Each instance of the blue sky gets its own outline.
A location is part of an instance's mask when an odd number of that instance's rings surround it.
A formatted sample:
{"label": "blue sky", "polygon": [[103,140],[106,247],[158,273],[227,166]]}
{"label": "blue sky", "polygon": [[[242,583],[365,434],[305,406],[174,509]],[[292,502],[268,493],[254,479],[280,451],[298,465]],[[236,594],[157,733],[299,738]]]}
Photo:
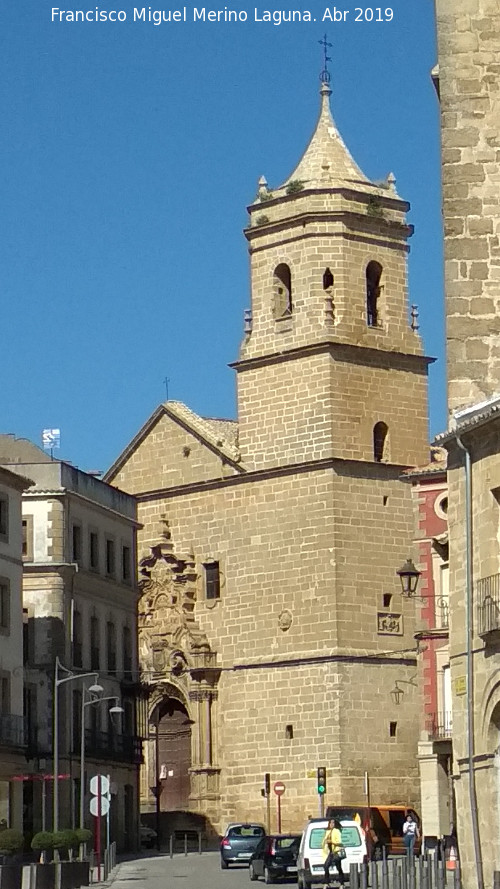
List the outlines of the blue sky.
{"label": "blue sky", "polygon": [[[331,46],[332,108],[336,122],[357,163],[370,178],[380,179],[393,170],[399,194],[411,203],[410,301],[418,304],[426,354],[438,357],[430,382],[431,435],[446,426],[438,106],[429,73],[435,61],[434,0],[392,0],[393,20],[355,22],[355,9],[379,9],[341,0],[335,8],[349,11],[346,23],[321,22],[327,4],[255,6],[239,2],[226,8],[248,11],[248,22],[193,22],[193,5],[187,7],[187,21],[155,25],[133,20],[134,6],[124,1],[98,4],[98,10],[124,10],[126,22],[53,22],[48,0],[10,0],[0,11],[2,106],[0,137],[0,289],[4,317],[2,430],[40,442],[43,427],[61,427],[61,456],[84,469],[106,470],[161,400],[168,394],[204,416],[235,417],[235,378],[227,363],[236,359],[243,330],[243,311],[250,304],[247,247],[242,232],[259,177],[264,173],[270,185],[282,183],[296,165],[316,124],[322,52],[319,42],[326,30]],[[254,21],[254,10],[309,9],[317,21],[277,25]],[[71,9],[95,10],[97,5],[79,0]],[[183,9],[159,4],[151,9]]]}

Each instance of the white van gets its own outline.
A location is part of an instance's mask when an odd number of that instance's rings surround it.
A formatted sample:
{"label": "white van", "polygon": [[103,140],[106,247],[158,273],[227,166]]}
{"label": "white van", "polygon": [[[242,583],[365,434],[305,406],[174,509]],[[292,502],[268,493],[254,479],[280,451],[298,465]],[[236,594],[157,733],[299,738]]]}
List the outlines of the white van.
{"label": "white van", "polygon": [[[320,883],[325,884],[324,863],[324,857],[322,849],[323,838],[329,822],[325,819],[312,819],[306,826],[302,835],[297,862],[298,880],[298,889],[309,889],[313,884]],[[342,842],[346,851],[346,858],[342,860],[342,869],[346,877],[348,877],[351,863],[359,865],[367,860],[367,848],[363,831],[356,821],[342,820]],[[338,880],[338,872],[336,866],[330,869],[330,884]]]}

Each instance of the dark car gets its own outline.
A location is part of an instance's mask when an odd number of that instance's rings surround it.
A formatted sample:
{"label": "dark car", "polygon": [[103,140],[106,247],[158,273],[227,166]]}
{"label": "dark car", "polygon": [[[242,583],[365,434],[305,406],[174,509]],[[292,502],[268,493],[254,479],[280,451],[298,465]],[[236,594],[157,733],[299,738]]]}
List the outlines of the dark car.
{"label": "dark car", "polygon": [[301,834],[288,834],[286,835],[273,835],[264,837],[259,843],[250,860],[249,867],[250,880],[254,881],[263,876],[264,883],[269,884],[280,878],[292,877],[296,880],[297,872],[297,859],[301,838]]}
{"label": "dark car", "polygon": [[221,868],[226,869],[232,863],[248,864],[251,858],[253,853],[266,833],[264,825],[256,823],[233,823],[228,825],[224,835],[221,840],[220,848],[221,860]]}

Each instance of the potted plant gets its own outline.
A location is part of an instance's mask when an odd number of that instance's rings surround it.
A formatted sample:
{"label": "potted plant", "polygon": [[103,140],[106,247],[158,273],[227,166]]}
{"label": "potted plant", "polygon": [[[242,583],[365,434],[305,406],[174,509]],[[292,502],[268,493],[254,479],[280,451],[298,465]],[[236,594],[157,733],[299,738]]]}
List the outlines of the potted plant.
{"label": "potted plant", "polygon": [[22,864],[11,859],[22,849],[24,841],[23,835],[20,831],[11,828],[7,828],[0,831],[0,854],[2,862],[0,866],[0,889],[21,889],[22,883]]}
{"label": "potted plant", "polygon": [[34,851],[39,853],[39,863],[31,865],[32,878],[30,880],[30,886],[34,889],[52,889],[56,884],[56,864],[52,861],[47,861],[53,849],[54,836],[53,833],[46,831],[40,831],[33,836],[31,843],[31,847]]}
{"label": "potted plant", "polygon": [[50,832],[44,831],[40,831],[33,836],[31,843],[31,848],[36,852],[40,853],[39,862],[41,864],[47,863],[47,854],[53,849],[54,841],[54,835]]}

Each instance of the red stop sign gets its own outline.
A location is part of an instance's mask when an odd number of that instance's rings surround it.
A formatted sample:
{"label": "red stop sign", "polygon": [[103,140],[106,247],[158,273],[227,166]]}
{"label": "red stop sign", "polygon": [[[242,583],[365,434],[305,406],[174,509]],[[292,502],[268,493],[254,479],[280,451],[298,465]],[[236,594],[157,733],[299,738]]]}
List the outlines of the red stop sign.
{"label": "red stop sign", "polygon": [[280,796],[284,794],[286,788],[284,783],[280,781],[278,781],[274,783],[273,787],[274,793],[278,796]]}

